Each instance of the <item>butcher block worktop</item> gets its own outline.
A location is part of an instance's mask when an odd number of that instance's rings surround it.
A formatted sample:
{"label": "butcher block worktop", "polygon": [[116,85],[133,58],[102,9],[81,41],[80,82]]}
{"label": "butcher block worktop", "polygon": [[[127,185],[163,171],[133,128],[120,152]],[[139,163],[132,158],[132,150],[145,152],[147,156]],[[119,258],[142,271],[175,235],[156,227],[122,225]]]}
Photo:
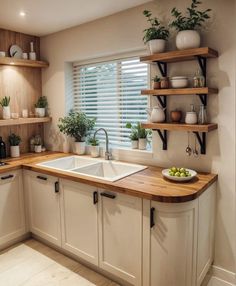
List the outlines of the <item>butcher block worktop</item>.
{"label": "butcher block worktop", "polygon": [[186,183],[178,183],[169,181],[163,178],[161,172],[163,168],[159,167],[149,167],[144,170],[119,180],[114,182],[109,182],[102,180],[93,178],[83,175],[73,174],[65,171],[55,170],[48,168],[35,165],[40,162],[46,161],[62,157],[71,155],[73,154],[67,154],[55,152],[45,152],[40,154],[26,154],[17,159],[10,159],[5,161],[9,164],[0,168],[0,173],[6,172],[22,168],[46,174],[57,177],[91,185],[96,187],[143,198],[162,202],[175,203],[179,203],[194,200],[200,195],[212,184],[217,180],[217,175],[206,173],[198,173],[197,177]]}

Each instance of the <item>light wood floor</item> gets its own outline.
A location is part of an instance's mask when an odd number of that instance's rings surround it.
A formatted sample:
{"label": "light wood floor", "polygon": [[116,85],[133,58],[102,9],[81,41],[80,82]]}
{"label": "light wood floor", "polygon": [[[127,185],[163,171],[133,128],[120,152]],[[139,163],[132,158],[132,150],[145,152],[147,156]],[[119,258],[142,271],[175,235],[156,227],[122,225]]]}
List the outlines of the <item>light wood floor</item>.
{"label": "light wood floor", "polygon": [[43,244],[33,239],[30,239],[23,243],[21,243],[0,253],[0,285],[3,286],[75,286],[119,286],[115,283],[75,261],[63,255]]}

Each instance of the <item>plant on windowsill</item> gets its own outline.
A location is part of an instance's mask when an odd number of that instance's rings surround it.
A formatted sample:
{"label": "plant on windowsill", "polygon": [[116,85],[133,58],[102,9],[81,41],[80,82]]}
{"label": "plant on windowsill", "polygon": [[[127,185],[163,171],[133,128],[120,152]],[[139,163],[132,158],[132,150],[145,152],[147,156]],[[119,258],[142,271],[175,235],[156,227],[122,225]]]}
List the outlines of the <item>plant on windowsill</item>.
{"label": "plant on windowsill", "polygon": [[19,146],[21,141],[21,137],[13,133],[8,137],[8,139],[10,146],[10,151],[11,157],[16,158],[14,157],[19,157],[20,155],[20,151]]}
{"label": "plant on windowsill", "polygon": [[191,6],[186,9],[187,10],[185,15],[176,8],[176,7],[172,9],[171,14],[175,19],[170,23],[170,27],[175,28],[178,32],[176,39],[176,47],[180,50],[195,48],[200,47],[200,35],[197,29],[202,27],[203,23],[210,18],[209,13],[212,9],[207,9],[203,11],[199,11],[198,6],[203,2],[196,0],[192,0]]}
{"label": "plant on windowsill", "polygon": [[94,158],[99,157],[100,153],[99,155],[99,140],[93,137],[91,137],[88,139],[88,143],[90,146],[90,151],[91,157],[93,157]]}
{"label": "plant on windowsill", "polygon": [[96,120],[95,118],[91,119],[87,117],[85,113],[81,112],[76,112],[72,110],[72,111],[69,112],[68,116],[63,117],[65,118],[60,118],[59,121],[58,125],[60,132],[69,136],[73,137],[75,140],[75,152],[80,155],[85,154],[86,146],[85,144],[86,138],[90,133],[94,127],[95,125]]}
{"label": "plant on windowsill", "polygon": [[151,54],[160,53],[165,51],[166,42],[169,36],[169,31],[165,26],[161,25],[161,23],[156,16],[152,18],[152,12],[144,9],[143,14],[147,19],[148,23],[152,26],[143,31],[145,34],[143,38],[144,44],[148,43]]}
{"label": "plant on windowsill", "polygon": [[35,105],[35,113],[36,117],[41,117],[39,118],[45,117],[46,111],[47,105],[48,107],[48,102],[46,96],[41,96],[40,98],[39,96],[37,103]]}
{"label": "plant on windowsill", "polygon": [[126,124],[126,128],[131,129],[130,140],[131,138],[132,149],[146,150],[147,146],[147,144],[149,141],[149,140],[148,136],[151,135],[151,130],[142,128],[141,123],[133,124],[129,122]]}
{"label": "plant on windowsill", "polygon": [[11,118],[10,107],[10,97],[5,96],[5,97],[2,98],[0,102],[1,107],[2,105],[3,111],[3,119],[9,119]]}

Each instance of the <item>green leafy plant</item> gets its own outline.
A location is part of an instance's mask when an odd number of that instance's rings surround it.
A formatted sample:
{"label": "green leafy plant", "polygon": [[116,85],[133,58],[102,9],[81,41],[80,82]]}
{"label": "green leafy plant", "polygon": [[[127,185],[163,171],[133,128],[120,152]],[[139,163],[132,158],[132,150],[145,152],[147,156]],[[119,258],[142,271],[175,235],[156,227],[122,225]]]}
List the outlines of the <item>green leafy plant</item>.
{"label": "green leafy plant", "polygon": [[5,96],[5,97],[2,98],[0,102],[0,104],[2,107],[6,107],[9,106],[10,102],[10,97]]}
{"label": "green leafy plant", "polygon": [[143,38],[144,43],[146,43],[151,40],[158,39],[160,39],[167,40],[169,36],[169,31],[165,26],[161,25],[161,24],[157,17],[152,18],[152,13],[149,11],[144,9],[143,14],[147,19],[148,23],[150,23],[151,27],[148,28],[143,31],[145,34]]}
{"label": "green leafy plant", "polygon": [[60,131],[65,134],[74,138],[76,142],[84,142],[86,138],[89,134],[92,129],[94,128],[96,120],[95,118],[91,119],[88,118],[85,113],[81,112],[76,112],[72,110],[73,111],[70,111],[69,115],[63,118],[61,118],[60,117],[58,126]]}
{"label": "green leafy plant", "polygon": [[152,78],[153,82],[160,82],[161,78],[160,77],[156,75],[157,76],[155,76]]}
{"label": "green leafy plant", "polygon": [[93,137],[90,137],[88,140],[89,145],[94,146],[99,146],[99,140]]}
{"label": "green leafy plant", "polygon": [[46,108],[48,106],[48,102],[46,96],[41,96],[40,98],[39,96],[37,103],[35,105],[36,108]]}
{"label": "green leafy plant", "polygon": [[19,145],[21,141],[21,137],[13,133],[8,137],[8,139],[10,146],[19,146]]}
{"label": "green leafy plant", "polygon": [[[142,128],[141,123],[139,123],[133,124],[129,122],[126,124],[126,128],[131,129],[131,133],[130,138],[131,140],[137,140],[139,139],[148,138],[149,135],[151,135],[151,130]],[[136,139],[132,139],[133,138],[138,138]],[[131,137],[132,134],[132,138]]]}
{"label": "green leafy plant", "polygon": [[186,15],[183,15],[183,13],[179,11],[176,7],[172,9],[171,13],[175,20],[174,20],[170,23],[170,27],[172,27],[179,31],[188,30],[194,30],[198,28],[202,27],[202,25],[206,20],[210,18],[209,13],[212,9],[207,9],[203,11],[198,11],[198,6],[203,3],[202,2],[197,0],[192,0],[191,6],[186,8]]}
{"label": "green leafy plant", "polygon": [[40,135],[36,135],[34,138],[34,145],[39,146],[43,145],[42,144],[42,139]]}

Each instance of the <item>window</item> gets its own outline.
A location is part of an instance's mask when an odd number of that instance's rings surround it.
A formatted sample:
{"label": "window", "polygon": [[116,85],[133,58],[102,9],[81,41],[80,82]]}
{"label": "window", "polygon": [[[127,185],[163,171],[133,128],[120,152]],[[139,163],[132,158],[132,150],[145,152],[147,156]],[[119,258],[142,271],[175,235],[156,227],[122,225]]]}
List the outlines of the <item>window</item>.
{"label": "window", "polygon": [[[145,110],[147,107],[147,97],[139,95],[141,90],[147,88],[148,76],[148,68],[146,63],[140,63],[138,58],[125,59],[81,66],[75,63],[73,72],[74,76],[73,80],[74,84],[74,109],[77,111],[82,111],[90,117],[94,117],[97,119],[96,124],[96,128],[104,128],[108,131],[109,141],[112,145],[125,147],[130,146],[130,142],[129,138],[130,131],[125,128],[127,122],[135,123],[147,120],[147,115]],[[97,136],[102,142],[106,138],[101,131]]]}

